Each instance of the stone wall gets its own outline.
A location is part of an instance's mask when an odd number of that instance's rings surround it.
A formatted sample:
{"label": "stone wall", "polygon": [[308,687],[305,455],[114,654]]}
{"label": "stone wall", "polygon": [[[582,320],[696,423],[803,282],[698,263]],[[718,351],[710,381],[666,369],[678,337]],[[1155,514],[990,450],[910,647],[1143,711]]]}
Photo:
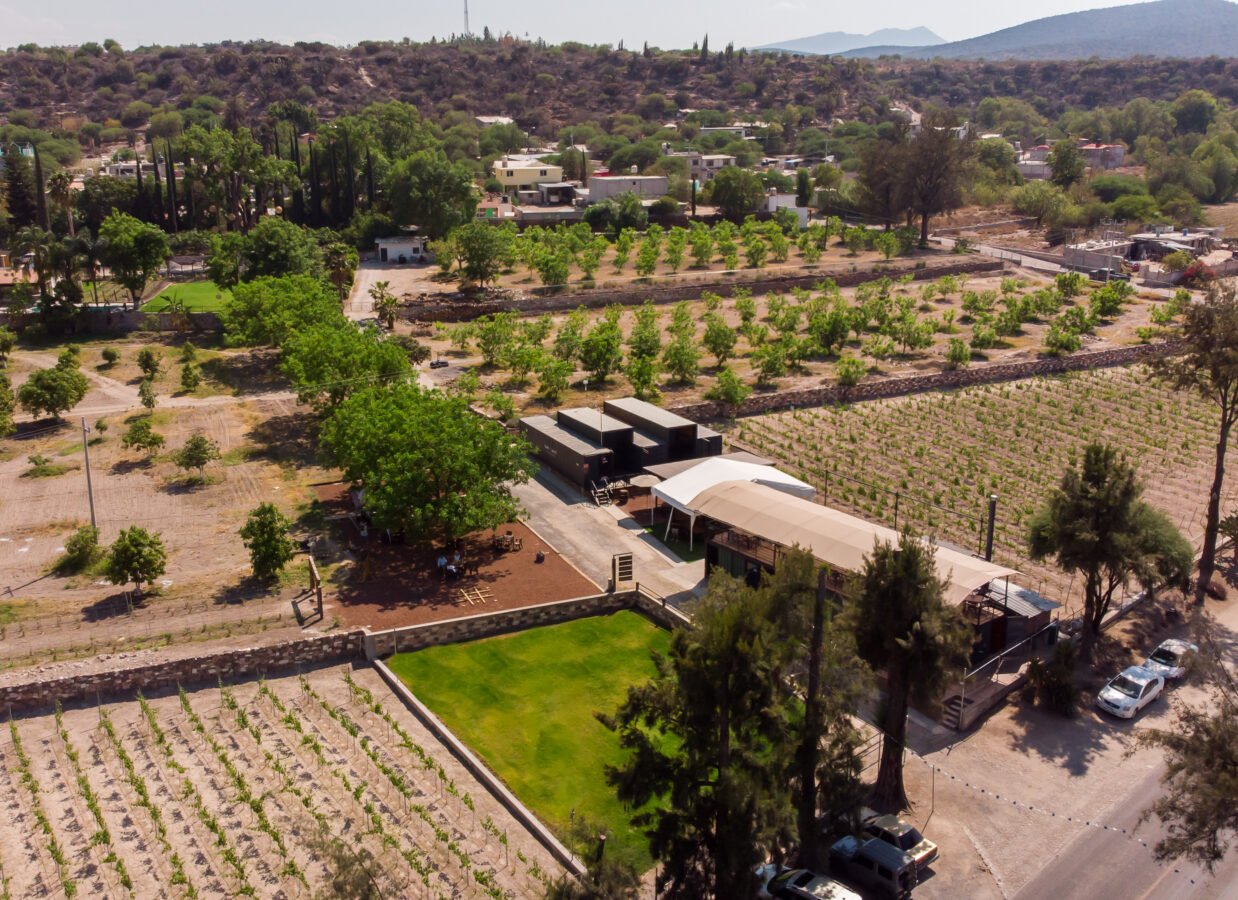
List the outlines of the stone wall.
{"label": "stone wall", "polygon": [[94,698],[206,681],[227,680],[306,665],[361,658],[364,651],[364,632],[356,631],[299,639],[263,647],[239,649],[130,667],[42,680],[33,679],[23,683],[0,687],[0,708],[21,709]]}
{"label": "stone wall", "polygon": [[427,647],[474,640],[593,616],[608,615],[626,609],[635,609],[665,627],[688,623],[688,619],[676,609],[639,589],[611,594],[601,594],[509,610],[504,610],[378,632],[365,636],[365,654],[371,660],[403,652],[410,652]]}
{"label": "stone wall", "polygon": [[1176,342],[1163,342],[1091,352],[1083,352],[1063,357],[1047,357],[1027,361],[945,371],[929,374],[867,382],[852,386],[834,385],[795,391],[784,391],[749,396],[738,408],[733,409],[722,403],[708,402],[672,407],[671,411],[700,423],[724,420],[732,415],[748,416],[788,409],[873,400],[935,390],[948,390],[1054,374],[1126,365],[1174,352]]}
{"label": "stone wall", "polygon": [[[149,330],[151,324],[157,325],[157,331],[175,331],[173,316],[167,313],[149,313],[130,309],[122,310],[96,309],[85,307],[76,314],[71,326],[71,333],[99,335],[128,333],[136,331]],[[211,312],[190,312],[188,333],[213,332],[222,331],[223,327],[218,314]],[[12,315],[0,312],[0,326],[11,326]],[[37,313],[26,316],[27,325],[38,321]]]}
{"label": "stone wall", "polygon": [[577,307],[600,308],[613,304],[637,305],[650,298],[656,305],[698,299],[707,291],[723,297],[733,296],[735,288],[742,287],[756,294],[774,291],[784,292],[796,288],[811,289],[822,280],[831,279],[841,287],[850,287],[884,277],[897,278],[910,273],[916,281],[933,280],[947,274],[975,274],[1000,271],[1004,264],[999,260],[960,257],[949,261],[917,268],[912,264],[890,264],[886,270],[876,272],[871,270],[851,271],[824,270],[802,275],[780,275],[748,280],[681,282],[669,286],[660,284],[636,285],[617,290],[574,291],[560,288],[556,294],[549,289],[533,289],[527,296],[470,302],[460,301],[406,307],[402,314],[411,320],[452,322],[466,321],[503,311],[516,311],[523,315],[571,311]]}

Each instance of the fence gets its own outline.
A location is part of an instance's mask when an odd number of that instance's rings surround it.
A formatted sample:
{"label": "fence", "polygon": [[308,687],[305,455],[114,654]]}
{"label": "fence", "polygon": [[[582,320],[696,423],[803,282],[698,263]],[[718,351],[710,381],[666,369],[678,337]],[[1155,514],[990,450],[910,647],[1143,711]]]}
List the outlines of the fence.
{"label": "fence", "polygon": [[958,684],[948,689],[943,695],[943,724],[956,730],[964,730],[1024,683],[1026,676],[1020,673],[1022,668],[1044,646],[1051,646],[1056,639],[1058,624],[1056,619],[1021,641],[1005,649],[973,670],[964,673]]}

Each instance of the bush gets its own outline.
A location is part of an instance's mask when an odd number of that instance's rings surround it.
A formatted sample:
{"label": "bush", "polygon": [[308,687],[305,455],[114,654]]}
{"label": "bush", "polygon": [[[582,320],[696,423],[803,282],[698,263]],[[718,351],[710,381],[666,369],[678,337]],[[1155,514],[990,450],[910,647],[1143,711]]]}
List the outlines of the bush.
{"label": "bush", "polygon": [[752,388],[743,382],[729,366],[724,366],[718,373],[716,382],[706,394],[706,399],[724,403],[734,407],[739,405],[750,395]]}
{"label": "bush", "polygon": [[99,530],[96,526],[84,525],[79,528],[65,542],[65,552],[54,568],[59,574],[77,574],[99,560],[103,554],[99,545]]}
{"label": "bush", "polygon": [[950,338],[948,344],[946,356],[946,361],[952,368],[963,367],[967,366],[970,362],[971,358],[971,351],[967,344],[960,338]]}
{"label": "bush", "polygon": [[843,355],[836,364],[835,373],[839,384],[845,386],[851,386],[859,383],[867,372],[867,367],[861,360],[849,355]]}

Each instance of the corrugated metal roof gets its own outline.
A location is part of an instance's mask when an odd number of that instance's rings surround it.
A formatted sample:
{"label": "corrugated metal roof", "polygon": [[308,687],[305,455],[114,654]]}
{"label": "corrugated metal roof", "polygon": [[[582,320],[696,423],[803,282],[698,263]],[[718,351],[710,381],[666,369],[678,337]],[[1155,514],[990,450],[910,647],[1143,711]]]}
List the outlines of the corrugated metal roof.
{"label": "corrugated metal roof", "polygon": [[989,598],[998,605],[1002,606],[1015,615],[1031,618],[1058,608],[1062,605],[1048,599],[1031,590],[1006,581],[1002,580],[992,582],[987,593]]}

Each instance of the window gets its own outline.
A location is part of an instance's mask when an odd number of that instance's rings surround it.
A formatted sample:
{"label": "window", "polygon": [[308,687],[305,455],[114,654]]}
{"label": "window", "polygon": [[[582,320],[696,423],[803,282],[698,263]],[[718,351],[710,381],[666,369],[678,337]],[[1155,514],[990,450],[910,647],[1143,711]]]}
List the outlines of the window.
{"label": "window", "polygon": [[540,170],[540,176],[546,176],[547,174],[547,170]]}

